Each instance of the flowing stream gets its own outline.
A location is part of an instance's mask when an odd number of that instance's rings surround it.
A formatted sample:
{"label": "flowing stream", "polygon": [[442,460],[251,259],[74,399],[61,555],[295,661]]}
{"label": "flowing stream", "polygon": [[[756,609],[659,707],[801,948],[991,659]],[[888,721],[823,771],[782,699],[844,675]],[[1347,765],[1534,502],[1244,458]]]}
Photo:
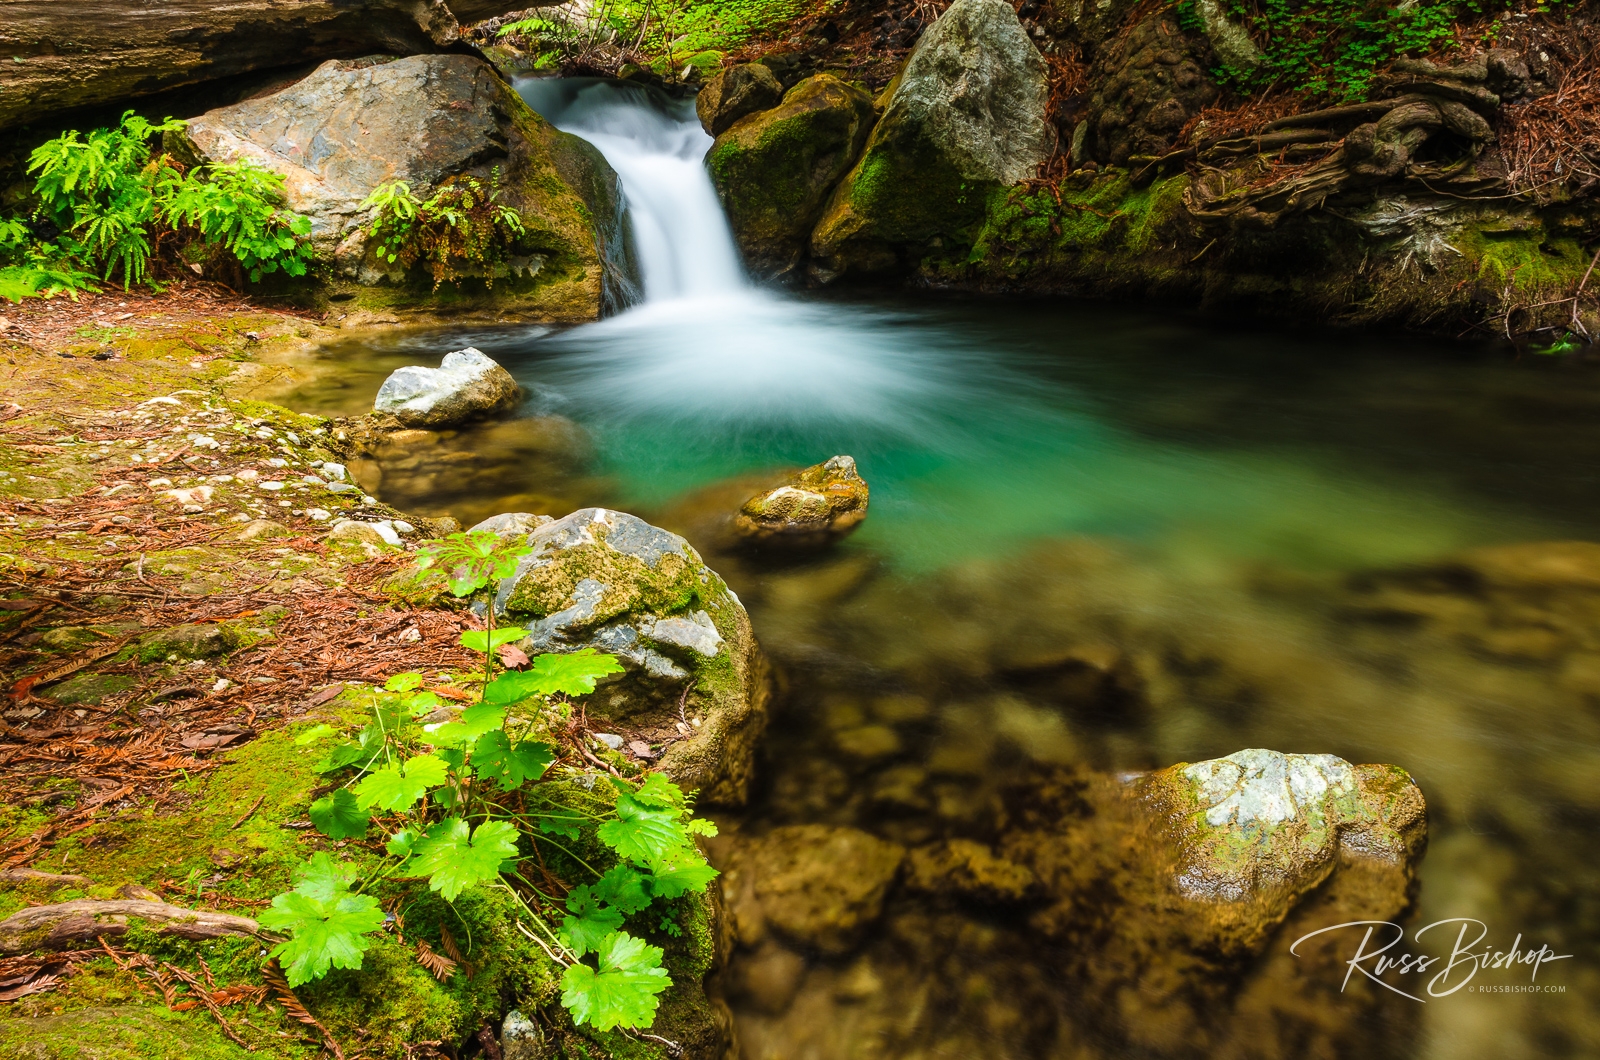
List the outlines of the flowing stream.
{"label": "flowing stream", "polygon": [[[524,417],[446,438],[435,452],[368,469],[374,491],[403,508],[473,520],[504,510],[562,513],[593,503],[623,508],[689,535],[748,603],[760,640],[789,676],[768,739],[762,791],[736,829],[802,821],[853,825],[910,845],[953,831],[978,835],[973,810],[1020,761],[1138,770],[1260,746],[1402,765],[1428,794],[1431,838],[1419,895],[1423,920],[1466,915],[1566,953],[1563,994],[1456,997],[1419,1007],[1373,1054],[1460,1060],[1594,1055],[1600,999],[1600,658],[1571,616],[1600,613],[1579,590],[1539,581],[1517,543],[1593,538],[1600,513],[1600,375],[1583,363],[1513,360],[1502,350],[1399,337],[1222,327],[1149,308],[790,296],[748,282],[701,161],[709,144],[688,103],[609,83],[539,80],[520,86],[535,110],[598,146],[621,176],[630,205],[646,300],[626,313],[574,330],[478,329],[366,338],[326,350],[327,377],[287,401],[307,411],[362,412],[388,371],[473,343],[507,366],[532,394]],[[894,948],[911,915],[902,911],[847,965],[815,957],[729,970],[729,998],[746,1058],[1115,1056],[1072,1030],[1072,1000],[1050,981],[1051,955],[1030,947],[1026,925],[976,912],[940,922],[939,932],[973,941],[956,966]],[[811,562],[764,565],[720,548],[704,529],[774,469],[811,463],[849,452],[872,487],[871,517],[847,544]],[[1094,681],[1009,660],[1027,638],[1077,646]],[[1425,583],[1438,618],[1423,631],[1395,617],[1395,599]],[[1472,580],[1510,569],[1505,600]],[[1493,547],[1493,561],[1440,558]]]}

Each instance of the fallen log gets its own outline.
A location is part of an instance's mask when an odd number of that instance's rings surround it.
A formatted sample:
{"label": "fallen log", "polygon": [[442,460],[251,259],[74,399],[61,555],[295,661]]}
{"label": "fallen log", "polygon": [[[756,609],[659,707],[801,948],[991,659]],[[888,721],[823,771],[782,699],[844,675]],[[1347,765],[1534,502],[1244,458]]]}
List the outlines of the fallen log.
{"label": "fallen log", "polygon": [[521,7],[540,6],[540,0],[323,0],[163,0],[159,3],[105,3],[100,0],[0,0],[0,130],[46,121],[54,114],[134,100],[160,92],[235,76],[325,60],[376,54],[405,55],[440,51],[458,43],[461,27]]}
{"label": "fallen log", "polygon": [[27,908],[0,922],[0,954],[13,954],[37,950],[63,950],[100,938],[114,939],[128,933],[130,919],[140,919],[155,927],[158,933],[193,940],[254,935],[260,926],[253,919],[222,913],[184,908],[160,901],[125,899],[80,899],[68,902]]}

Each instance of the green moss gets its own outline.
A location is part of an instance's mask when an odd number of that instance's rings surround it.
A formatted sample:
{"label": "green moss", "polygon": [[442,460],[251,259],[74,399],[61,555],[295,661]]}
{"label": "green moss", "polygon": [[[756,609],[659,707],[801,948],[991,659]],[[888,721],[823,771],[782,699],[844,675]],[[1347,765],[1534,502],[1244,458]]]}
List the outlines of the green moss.
{"label": "green moss", "polygon": [[[12,1060],[242,1060],[264,1054],[249,1052],[229,1041],[207,1017],[171,1012],[162,1007],[121,1004],[113,1006],[86,1007],[41,1017],[0,1019],[0,1054]],[[277,1052],[277,1056],[308,1055],[307,1050]]]}

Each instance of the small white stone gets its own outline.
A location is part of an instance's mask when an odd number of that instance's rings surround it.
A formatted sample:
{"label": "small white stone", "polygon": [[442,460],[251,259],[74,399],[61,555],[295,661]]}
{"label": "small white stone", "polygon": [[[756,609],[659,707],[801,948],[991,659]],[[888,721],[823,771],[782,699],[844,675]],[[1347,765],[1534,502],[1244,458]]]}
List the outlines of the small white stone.
{"label": "small white stone", "polygon": [[288,466],[288,462],[284,459],[275,457],[267,460],[266,462],[270,467],[281,468]]}
{"label": "small white stone", "polygon": [[408,534],[415,531],[415,527],[410,523],[400,520],[393,520],[392,525],[397,531]]}
{"label": "small white stone", "polygon": [[147,487],[153,490],[168,488],[173,485],[171,480],[164,477],[149,480]]}
{"label": "small white stone", "polygon": [[271,480],[259,482],[259,488],[264,490],[273,491],[279,491],[283,489],[285,484],[281,481]]}
{"label": "small white stone", "polygon": [[331,518],[331,513],[327,510],[319,508],[306,509],[305,515],[314,521],[321,522],[325,521]]}
{"label": "small white stone", "polygon": [[255,437],[263,439],[271,439],[275,437],[275,433],[270,428],[263,426],[254,432]]}
{"label": "small white stone", "polygon": [[330,461],[322,463],[320,467],[325,477],[330,481],[342,482],[348,479],[348,473],[346,467],[342,464]]}
{"label": "small white stone", "polygon": [[259,478],[260,473],[254,469],[245,469],[238,472],[236,476],[237,479],[244,482],[250,482]]}

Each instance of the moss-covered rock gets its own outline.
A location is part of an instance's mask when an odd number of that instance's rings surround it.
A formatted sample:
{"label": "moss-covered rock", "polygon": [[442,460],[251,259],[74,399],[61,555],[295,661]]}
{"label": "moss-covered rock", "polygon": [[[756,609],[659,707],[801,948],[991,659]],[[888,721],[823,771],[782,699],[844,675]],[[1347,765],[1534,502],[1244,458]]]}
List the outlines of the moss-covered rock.
{"label": "moss-covered rock", "polygon": [[784,483],[748,499],[741,507],[734,523],[735,530],[747,540],[759,544],[791,548],[810,548],[835,542],[853,532],[866,518],[870,489],[857,471],[853,458],[841,455],[803,470]]}
{"label": "moss-covered rock", "polygon": [[740,600],[684,539],[622,512],[589,507],[534,530],[526,539],[533,551],[500,586],[495,607],[510,620],[526,622],[530,635],[524,646],[531,653],[593,648],[619,656],[629,672],[601,688],[589,707],[589,717],[608,717],[637,728],[664,729],[671,734],[659,765],[685,789],[700,789],[702,801],[737,805],[745,799],[753,770],[755,743],[764,727],[768,695],[766,666]]}
{"label": "moss-covered rock", "polygon": [[883,272],[919,258],[925,248],[963,237],[982,220],[989,191],[1029,178],[1055,148],[1054,128],[1046,121],[1049,86],[1045,65],[1010,5],[1002,0],[957,0],[921,39],[903,71],[860,160],[836,190],[812,237],[815,276],[827,282],[847,274]]}
{"label": "moss-covered rock", "polygon": [[[803,80],[782,97],[781,105],[750,114],[721,132],[706,161],[748,266],[760,275],[786,274],[799,263],[810,233],[835,186],[856,161],[870,133],[876,116],[870,95],[825,73]],[[777,79],[765,72],[775,88]],[[755,63],[750,69],[767,70]]]}
{"label": "moss-covered rock", "polygon": [[695,101],[697,115],[709,136],[718,137],[746,116],[775,107],[784,99],[784,88],[774,73],[765,64],[753,63],[733,66],[711,79],[697,95]]}
{"label": "moss-covered rock", "polygon": [[[378,313],[468,311],[493,301],[530,318],[569,321],[593,320],[601,313],[612,230],[617,222],[616,178],[593,147],[544,122],[484,61],[468,55],[425,55],[390,61],[382,58],[326,62],[308,77],[275,94],[214,110],[193,120],[173,147],[194,157],[217,161],[250,160],[285,176],[288,207],[313,219],[313,241],[336,279],[359,303],[344,309]],[[501,183],[500,202],[517,209],[526,230],[513,257],[493,280],[492,294],[482,277],[444,286],[436,293],[425,276],[392,272],[367,244],[361,203],[376,186],[392,180],[405,180],[416,194],[426,195],[446,179],[466,175]],[[627,269],[613,262],[611,272]]]}

